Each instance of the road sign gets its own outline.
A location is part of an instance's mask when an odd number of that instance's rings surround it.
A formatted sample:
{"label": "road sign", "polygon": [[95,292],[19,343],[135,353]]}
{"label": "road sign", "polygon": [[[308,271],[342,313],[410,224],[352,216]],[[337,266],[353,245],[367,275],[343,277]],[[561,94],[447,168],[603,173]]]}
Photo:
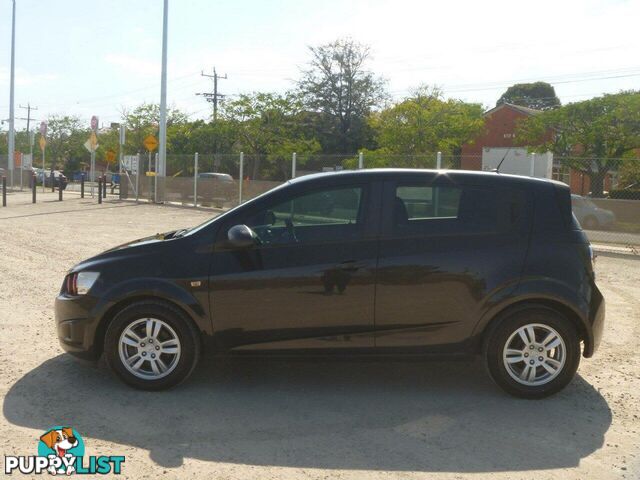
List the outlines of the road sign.
{"label": "road sign", "polygon": [[39,141],[39,145],[41,150],[44,150],[46,146],[46,140],[44,136],[41,136]]}
{"label": "road sign", "polygon": [[22,157],[22,164],[24,169],[28,169],[32,168],[32,155],[30,154],[24,154]]}
{"label": "road sign", "polygon": [[46,136],[47,132],[47,123],[44,121],[43,120],[40,124],[40,134],[44,137]]}
{"label": "road sign", "polygon": [[105,155],[107,162],[112,163],[115,161],[116,155],[115,151],[111,149],[107,151]]}
{"label": "road sign", "polygon": [[149,135],[144,139],[143,143],[146,149],[151,152],[155,150],[158,146],[158,141],[155,136],[151,135]]}
{"label": "road sign", "polygon": [[97,137],[95,133],[96,132],[91,132],[89,140],[92,148],[94,151],[96,150],[98,145],[97,141]]}
{"label": "road sign", "polygon": [[83,144],[86,149],[91,153],[96,152],[94,151],[98,148],[97,137],[94,132],[92,132],[88,140]]}
{"label": "road sign", "polygon": [[138,160],[136,155],[125,155],[124,154],[122,164],[123,162],[123,167],[127,170],[131,171],[132,174],[137,174],[137,166]]}
{"label": "road sign", "polygon": [[94,116],[91,117],[91,129],[95,131],[98,127],[98,117],[94,115]]}

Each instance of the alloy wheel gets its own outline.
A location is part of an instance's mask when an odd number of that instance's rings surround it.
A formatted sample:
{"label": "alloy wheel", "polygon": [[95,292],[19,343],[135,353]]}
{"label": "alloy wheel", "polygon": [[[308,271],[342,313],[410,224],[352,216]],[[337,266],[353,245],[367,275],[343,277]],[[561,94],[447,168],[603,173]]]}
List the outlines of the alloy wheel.
{"label": "alloy wheel", "polygon": [[147,380],[157,380],[170,374],[176,367],[181,355],[181,347],[179,337],[171,326],[159,319],[153,318],[141,318],[131,323],[123,330],[119,340],[119,356],[124,367],[135,376]]}
{"label": "alloy wheel", "polygon": [[547,325],[535,323],[522,326],[510,335],[505,344],[503,351],[503,361],[505,369],[512,378],[519,383],[526,386],[537,386],[546,384],[558,376],[565,365],[567,353],[563,338],[556,330]]}

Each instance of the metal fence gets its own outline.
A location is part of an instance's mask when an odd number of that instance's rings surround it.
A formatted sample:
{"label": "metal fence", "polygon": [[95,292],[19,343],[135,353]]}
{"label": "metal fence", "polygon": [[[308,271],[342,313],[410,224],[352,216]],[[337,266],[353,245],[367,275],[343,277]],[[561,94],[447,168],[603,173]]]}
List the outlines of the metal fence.
{"label": "metal fence", "polygon": [[[141,155],[129,171],[111,175],[109,180],[122,199],[228,209],[265,192],[293,178],[320,172],[380,167],[482,170],[492,170],[502,161],[500,172],[554,179],[570,185],[574,213],[592,242],[640,246],[640,159],[574,158],[570,157],[554,158],[551,154],[537,155],[528,153],[524,150],[506,149],[505,153],[495,150],[479,155],[444,155],[437,152],[426,155],[393,155],[369,152],[346,155],[290,154],[257,155],[241,154],[191,154],[167,156],[166,177],[156,176],[157,156]],[[8,182],[13,173],[13,189],[29,188],[32,171],[8,170],[7,155],[0,155],[0,175],[7,175]],[[72,182],[69,189],[75,189]]]}

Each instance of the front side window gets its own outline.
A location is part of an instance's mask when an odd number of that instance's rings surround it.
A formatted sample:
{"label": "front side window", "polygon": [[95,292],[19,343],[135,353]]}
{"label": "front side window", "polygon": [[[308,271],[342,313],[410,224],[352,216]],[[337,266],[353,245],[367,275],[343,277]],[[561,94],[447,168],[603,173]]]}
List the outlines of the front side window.
{"label": "front side window", "polygon": [[260,210],[249,217],[245,223],[255,231],[263,244],[283,244],[292,243],[338,241],[348,240],[357,236],[360,223],[359,218],[361,212],[363,191],[362,187],[347,187],[343,188],[327,189],[300,195]]}

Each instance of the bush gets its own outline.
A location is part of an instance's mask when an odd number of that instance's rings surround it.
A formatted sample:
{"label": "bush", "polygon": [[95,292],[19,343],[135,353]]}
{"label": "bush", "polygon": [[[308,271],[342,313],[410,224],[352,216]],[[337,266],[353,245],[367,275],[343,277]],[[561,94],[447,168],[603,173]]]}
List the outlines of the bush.
{"label": "bush", "polygon": [[609,198],[614,199],[638,200],[640,200],[640,189],[617,189],[615,190],[611,190],[609,194]]}

